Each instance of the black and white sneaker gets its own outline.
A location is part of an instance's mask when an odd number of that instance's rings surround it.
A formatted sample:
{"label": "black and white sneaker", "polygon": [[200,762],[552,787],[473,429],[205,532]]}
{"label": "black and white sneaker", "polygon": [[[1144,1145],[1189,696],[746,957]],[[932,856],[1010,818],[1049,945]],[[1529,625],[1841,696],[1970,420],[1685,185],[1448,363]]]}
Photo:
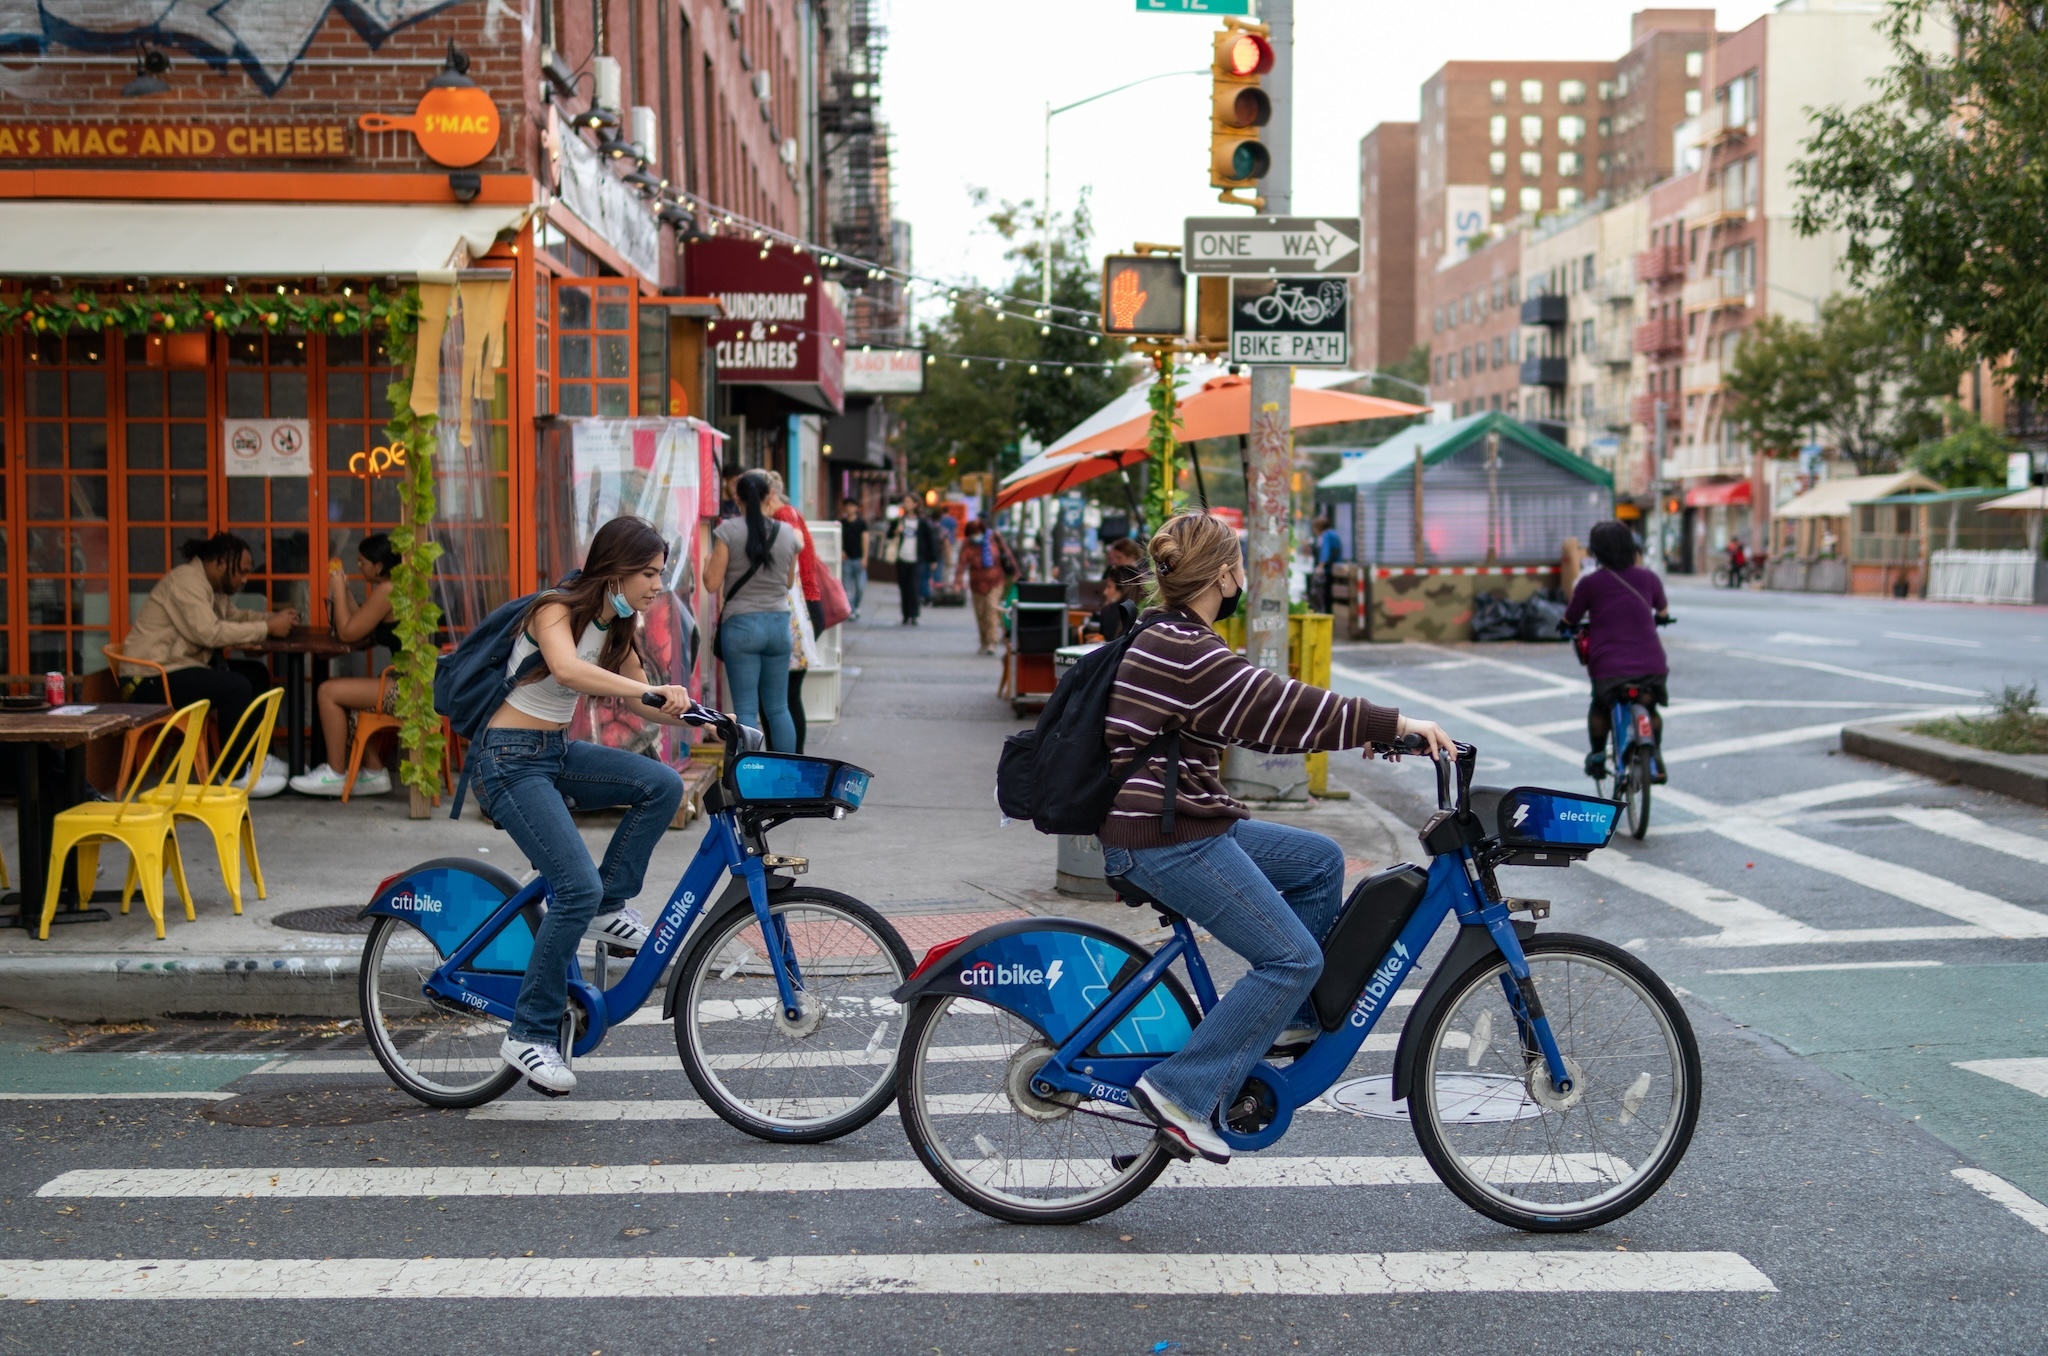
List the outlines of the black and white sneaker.
{"label": "black and white sneaker", "polygon": [[575,1089],[576,1079],[554,1044],[518,1042],[508,1036],[501,1044],[501,1058],[525,1075],[530,1086],[547,1096],[564,1096]]}
{"label": "black and white sneaker", "polygon": [[1268,1057],[1297,1057],[1305,1052],[1322,1034],[1319,1026],[1289,1024],[1274,1040],[1268,1052]]}
{"label": "black and white sneaker", "polygon": [[1133,1100],[1139,1110],[1149,1118],[1176,1148],[1191,1152],[1211,1162],[1222,1164],[1230,1162],[1231,1150],[1207,1119],[1196,1117],[1166,1097],[1145,1077],[1141,1076],[1133,1088]]}
{"label": "black and white sneaker", "polygon": [[612,912],[596,915],[586,929],[583,940],[602,942],[617,951],[637,953],[649,938],[650,932],[640,914],[631,908],[622,908]]}

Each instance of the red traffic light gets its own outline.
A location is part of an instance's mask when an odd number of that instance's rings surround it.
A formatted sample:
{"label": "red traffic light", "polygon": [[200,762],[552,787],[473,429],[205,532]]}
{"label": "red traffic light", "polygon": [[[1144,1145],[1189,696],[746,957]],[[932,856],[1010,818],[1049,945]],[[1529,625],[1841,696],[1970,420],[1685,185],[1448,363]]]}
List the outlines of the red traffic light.
{"label": "red traffic light", "polygon": [[1246,31],[1238,30],[1221,34],[1216,39],[1215,62],[1217,73],[1241,79],[1266,74],[1274,68],[1274,54],[1271,45],[1263,36]]}

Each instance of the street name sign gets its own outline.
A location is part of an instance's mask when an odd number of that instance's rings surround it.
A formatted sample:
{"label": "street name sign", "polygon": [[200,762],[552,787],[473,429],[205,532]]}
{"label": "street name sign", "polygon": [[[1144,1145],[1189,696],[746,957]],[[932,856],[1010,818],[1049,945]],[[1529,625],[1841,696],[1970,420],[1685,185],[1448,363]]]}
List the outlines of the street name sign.
{"label": "street name sign", "polygon": [[1211,15],[1248,15],[1250,11],[1250,0],[1136,0],[1136,10],[1142,12]]}
{"label": "street name sign", "polygon": [[1362,222],[1356,218],[1256,216],[1258,217],[1185,218],[1182,265],[1186,273],[1261,276],[1312,272],[1324,275],[1346,275],[1361,272]]}
{"label": "street name sign", "polygon": [[1236,277],[1231,280],[1230,333],[1230,361],[1238,364],[1344,366],[1348,361],[1348,284],[1340,278],[1306,277],[1259,278]]}

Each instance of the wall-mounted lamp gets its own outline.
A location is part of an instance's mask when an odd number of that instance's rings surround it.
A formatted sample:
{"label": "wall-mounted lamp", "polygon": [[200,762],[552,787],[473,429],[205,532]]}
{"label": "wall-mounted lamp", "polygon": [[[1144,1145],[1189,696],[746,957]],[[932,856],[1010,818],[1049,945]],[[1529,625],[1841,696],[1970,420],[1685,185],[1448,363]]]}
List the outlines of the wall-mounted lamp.
{"label": "wall-mounted lamp", "polygon": [[608,134],[600,142],[597,149],[599,153],[610,159],[617,160],[635,156],[634,148],[631,143]]}
{"label": "wall-mounted lamp", "polygon": [[593,131],[605,131],[618,127],[619,119],[615,114],[600,108],[594,108],[572,117],[566,120],[571,127]]}
{"label": "wall-mounted lamp", "polygon": [[481,188],[481,174],[475,171],[453,171],[448,176],[448,182],[452,193],[457,201],[465,203],[472,201],[479,195]]}
{"label": "wall-mounted lamp", "polygon": [[445,88],[473,88],[475,83],[467,74],[471,59],[450,38],[443,68],[429,84],[428,89]]}
{"label": "wall-mounted lamp", "polygon": [[135,76],[121,90],[122,98],[136,98],[157,96],[169,93],[171,88],[163,77],[170,67],[170,59],[161,49],[143,43],[139,48],[135,64]]}

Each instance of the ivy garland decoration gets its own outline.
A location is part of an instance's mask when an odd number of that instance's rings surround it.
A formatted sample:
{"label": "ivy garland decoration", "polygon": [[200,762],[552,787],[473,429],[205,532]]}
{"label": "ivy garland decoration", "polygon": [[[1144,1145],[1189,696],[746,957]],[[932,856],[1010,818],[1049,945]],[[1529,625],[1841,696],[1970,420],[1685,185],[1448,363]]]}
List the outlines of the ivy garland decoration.
{"label": "ivy garland decoration", "polygon": [[1152,353],[1158,375],[1147,391],[1147,403],[1150,409],[1147,443],[1151,472],[1146,492],[1146,511],[1150,529],[1155,530],[1173,514],[1174,456],[1177,442],[1176,431],[1183,425],[1177,409],[1176,370],[1173,352],[1163,346]]}
{"label": "ivy garland decoration", "polygon": [[349,292],[336,294],[241,292],[103,293],[77,288],[65,295],[24,293],[0,297],[0,328],[23,327],[37,334],[113,329],[127,334],[296,329],[311,333],[352,336],[380,327],[396,330],[396,321],[409,307],[417,325],[417,300],[411,288],[392,294],[373,285],[362,293]]}
{"label": "ivy garland decoration", "polygon": [[444,615],[431,596],[434,564],[445,548],[430,538],[436,510],[433,468],[437,416],[416,414],[411,407],[412,376],[415,372],[420,305],[417,288],[409,288],[386,309],[387,349],[399,375],[386,388],[392,414],[385,430],[390,445],[407,448],[405,468],[399,479],[401,522],[389,535],[400,560],[391,570],[392,589],[389,597],[400,648],[393,661],[396,682],[395,709],[403,752],[400,780],[420,797],[432,798],[439,792],[446,749],[441,736],[441,718],[434,708],[433,681],[439,655],[436,640]]}

